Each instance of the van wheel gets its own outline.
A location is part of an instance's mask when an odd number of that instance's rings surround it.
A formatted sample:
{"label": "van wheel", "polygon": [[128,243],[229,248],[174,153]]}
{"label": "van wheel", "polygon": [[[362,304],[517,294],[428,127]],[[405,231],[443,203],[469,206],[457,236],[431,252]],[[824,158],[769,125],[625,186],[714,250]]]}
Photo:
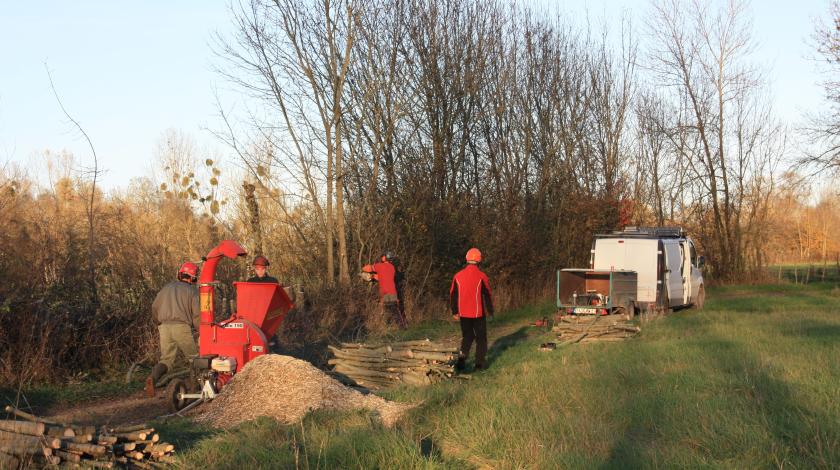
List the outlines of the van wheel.
{"label": "van wheel", "polygon": [[696,299],[695,300],[693,304],[693,309],[697,310],[701,310],[704,308],[705,298],[705,290],[703,285],[701,285]]}

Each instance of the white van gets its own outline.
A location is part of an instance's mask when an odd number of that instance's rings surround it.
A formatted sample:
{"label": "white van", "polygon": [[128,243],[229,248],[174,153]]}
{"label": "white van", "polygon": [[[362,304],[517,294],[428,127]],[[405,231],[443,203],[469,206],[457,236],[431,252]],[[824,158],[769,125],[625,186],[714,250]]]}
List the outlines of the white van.
{"label": "white van", "polygon": [[654,307],[670,309],[692,306],[702,309],[705,299],[705,292],[702,274],[700,269],[703,265],[703,256],[698,257],[693,242],[679,227],[636,227],[628,226],[624,230],[611,233],[596,235],[591,252],[590,269],[608,271],[637,271],[637,289],[636,306],[642,310]]}

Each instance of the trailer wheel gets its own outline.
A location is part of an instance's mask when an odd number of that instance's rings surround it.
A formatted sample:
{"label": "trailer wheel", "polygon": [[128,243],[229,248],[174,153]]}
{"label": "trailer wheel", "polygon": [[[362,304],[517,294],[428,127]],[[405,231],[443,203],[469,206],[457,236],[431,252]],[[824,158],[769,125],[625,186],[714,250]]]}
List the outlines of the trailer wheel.
{"label": "trailer wheel", "polygon": [[704,306],[705,300],[705,289],[703,285],[701,285],[696,299],[695,300],[692,307],[696,310],[702,310]]}
{"label": "trailer wheel", "polygon": [[169,409],[174,413],[181,410],[191,403],[194,399],[186,399],[181,396],[183,394],[189,393],[188,386],[184,379],[180,378],[175,378],[169,382],[166,389],[165,396]]}

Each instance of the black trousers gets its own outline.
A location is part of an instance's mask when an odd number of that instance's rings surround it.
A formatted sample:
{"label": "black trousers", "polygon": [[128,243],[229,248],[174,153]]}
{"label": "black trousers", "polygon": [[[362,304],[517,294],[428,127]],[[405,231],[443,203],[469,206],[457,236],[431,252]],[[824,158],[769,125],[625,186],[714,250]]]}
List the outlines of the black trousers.
{"label": "black trousers", "polygon": [[484,367],[486,364],[487,340],[486,317],[483,316],[478,318],[460,318],[460,324],[462,333],[461,352],[461,358],[466,359],[469,355],[474,340],[476,343],[476,358],[475,362],[476,366]]}

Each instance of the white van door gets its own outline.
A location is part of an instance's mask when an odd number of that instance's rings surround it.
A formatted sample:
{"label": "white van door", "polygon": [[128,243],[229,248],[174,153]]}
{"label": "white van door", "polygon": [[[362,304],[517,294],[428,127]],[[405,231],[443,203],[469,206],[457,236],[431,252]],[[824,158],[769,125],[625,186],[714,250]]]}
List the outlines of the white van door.
{"label": "white van door", "polygon": [[680,246],[682,257],[681,272],[683,287],[682,305],[687,305],[691,303],[691,297],[696,294],[694,292],[694,287],[691,283],[691,272],[692,266],[690,258],[690,247],[687,240],[681,240]]}
{"label": "white van door", "polygon": [[677,240],[664,240],[663,242],[665,249],[665,282],[668,288],[669,306],[673,306],[682,305],[684,294],[682,270],[683,259],[680,245]]}

